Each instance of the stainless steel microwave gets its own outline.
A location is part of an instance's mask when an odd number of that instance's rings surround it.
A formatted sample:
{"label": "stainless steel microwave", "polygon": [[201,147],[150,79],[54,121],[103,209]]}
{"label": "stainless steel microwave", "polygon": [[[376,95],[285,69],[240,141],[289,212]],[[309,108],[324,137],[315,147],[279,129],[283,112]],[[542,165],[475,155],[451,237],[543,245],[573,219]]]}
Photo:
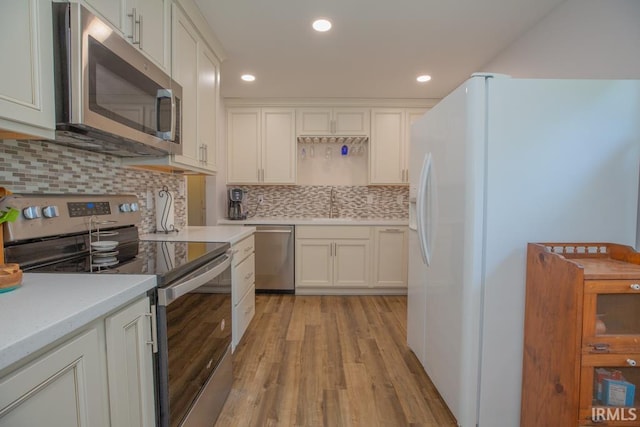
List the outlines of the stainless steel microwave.
{"label": "stainless steel microwave", "polygon": [[55,99],[56,109],[56,142],[62,144],[85,150],[105,153],[121,157],[156,156],[182,153],[181,136],[182,88],[119,33],[81,5],[74,3],[53,3]]}

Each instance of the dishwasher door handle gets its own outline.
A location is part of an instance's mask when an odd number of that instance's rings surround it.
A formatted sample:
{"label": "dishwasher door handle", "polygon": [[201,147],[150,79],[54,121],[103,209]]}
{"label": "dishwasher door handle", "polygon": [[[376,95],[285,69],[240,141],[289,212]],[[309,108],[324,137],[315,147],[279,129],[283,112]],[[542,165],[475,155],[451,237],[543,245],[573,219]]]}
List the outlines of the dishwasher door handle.
{"label": "dishwasher door handle", "polygon": [[259,233],[278,233],[291,234],[292,232],[292,230],[262,230],[258,229],[254,232]]}

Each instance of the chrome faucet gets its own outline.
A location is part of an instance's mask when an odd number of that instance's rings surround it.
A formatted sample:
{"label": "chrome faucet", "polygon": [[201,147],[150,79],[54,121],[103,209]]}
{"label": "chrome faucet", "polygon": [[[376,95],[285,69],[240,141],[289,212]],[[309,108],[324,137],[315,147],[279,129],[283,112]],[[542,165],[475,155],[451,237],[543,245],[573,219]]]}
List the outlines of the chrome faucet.
{"label": "chrome faucet", "polygon": [[333,218],[338,216],[339,214],[338,209],[338,205],[336,197],[336,191],[332,186],[330,194],[330,205],[329,218]]}

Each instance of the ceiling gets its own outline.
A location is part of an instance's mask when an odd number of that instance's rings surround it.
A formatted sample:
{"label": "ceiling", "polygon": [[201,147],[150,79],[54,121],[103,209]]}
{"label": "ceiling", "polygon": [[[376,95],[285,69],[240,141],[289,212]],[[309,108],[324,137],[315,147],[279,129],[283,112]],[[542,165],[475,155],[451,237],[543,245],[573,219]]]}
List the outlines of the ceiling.
{"label": "ceiling", "polygon": [[[226,0],[195,0],[224,48],[227,58],[222,64],[221,79],[222,96],[226,98],[265,98],[330,97],[363,98],[442,98],[475,71],[488,71],[482,67],[564,0]],[[329,18],[333,24],[333,29],[325,34],[312,31],[311,22],[318,17]],[[240,74],[253,73],[257,80],[249,84],[241,81]],[[418,84],[415,79],[419,74],[432,75],[431,82]]]}

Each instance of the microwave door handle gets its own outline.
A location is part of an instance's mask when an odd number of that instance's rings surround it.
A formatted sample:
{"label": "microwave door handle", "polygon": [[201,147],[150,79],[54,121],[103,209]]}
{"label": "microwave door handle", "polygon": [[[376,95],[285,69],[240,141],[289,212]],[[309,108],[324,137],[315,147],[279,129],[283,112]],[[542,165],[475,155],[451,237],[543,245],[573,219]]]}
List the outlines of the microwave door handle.
{"label": "microwave door handle", "polygon": [[158,289],[158,302],[160,306],[167,306],[175,300],[207,283],[219,275],[231,265],[232,256],[228,254],[225,254],[226,260],[212,269],[198,276],[179,284],[165,288]]}
{"label": "microwave door handle", "polygon": [[[156,135],[160,138],[164,140],[175,141],[176,125],[176,106],[175,97],[171,89],[158,89],[156,97],[156,101],[157,125]],[[169,132],[163,132],[159,130],[160,122],[160,104],[163,99],[171,99],[171,126]]]}

